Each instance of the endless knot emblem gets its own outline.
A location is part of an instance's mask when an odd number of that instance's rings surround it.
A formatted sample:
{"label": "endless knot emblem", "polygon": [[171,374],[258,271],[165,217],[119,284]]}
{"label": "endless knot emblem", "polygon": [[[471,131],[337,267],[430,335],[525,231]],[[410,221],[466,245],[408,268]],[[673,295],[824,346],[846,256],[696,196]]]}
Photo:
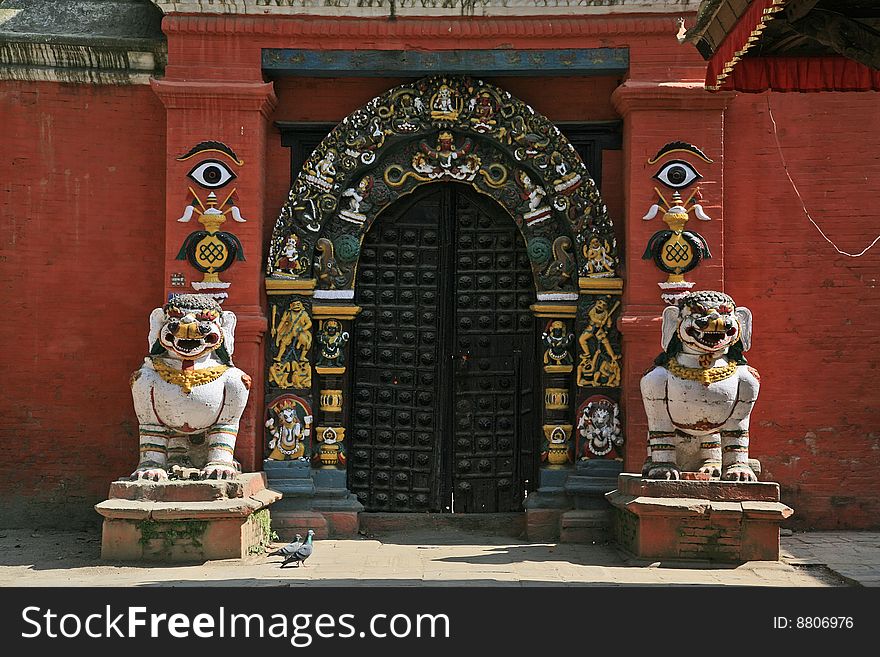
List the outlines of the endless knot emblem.
{"label": "endless knot emblem", "polygon": [[690,251],[687,245],[681,243],[667,244],[665,248],[666,255],[666,259],[673,262],[684,262],[689,259]]}
{"label": "endless knot emblem", "polygon": [[226,256],[226,250],[222,245],[215,243],[211,243],[207,244],[199,245],[199,258],[204,261],[209,263],[222,262]]}

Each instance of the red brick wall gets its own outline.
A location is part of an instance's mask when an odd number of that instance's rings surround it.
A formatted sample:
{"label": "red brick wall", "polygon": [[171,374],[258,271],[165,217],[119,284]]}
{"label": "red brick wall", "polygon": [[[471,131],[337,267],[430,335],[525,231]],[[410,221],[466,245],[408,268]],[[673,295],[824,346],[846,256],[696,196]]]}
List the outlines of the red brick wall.
{"label": "red brick wall", "polygon": [[[165,111],[150,88],[1,82],[0,117],[5,157],[0,160],[0,277],[7,320],[0,324],[0,523],[69,524],[81,519],[98,520],[90,505],[104,497],[110,480],[133,469],[136,459],[136,423],[126,382],[145,354],[148,311],[162,300],[165,239]],[[701,226],[716,249],[723,242],[725,289],[755,312],[755,342],[748,358],[763,373],[763,389],[753,417],[753,454],[763,460],[766,478],[779,480],[801,526],[864,527],[880,525],[880,394],[872,382],[880,346],[872,320],[880,304],[876,290],[880,246],[858,260],[837,255],[808,222],[781,167],[762,96],[738,96],[725,113],[723,154],[712,153],[723,169],[723,183],[713,174],[711,204],[724,192],[724,224]],[[679,46],[671,34],[614,33],[541,38],[538,23],[499,36],[440,39],[418,34],[407,21],[383,22],[372,39],[328,39],[324,33],[297,34],[294,21],[274,21],[261,33],[257,19],[246,19],[230,36],[202,35],[205,19],[180,18],[180,31],[166,18],[171,60],[167,78],[259,80],[259,47],[401,47],[412,48],[511,47],[515,48],[629,46],[633,80],[698,80],[704,66],[691,47]],[[786,159],[814,217],[843,250],[860,251],[880,230],[873,208],[880,194],[880,119],[874,94],[771,95]],[[272,120],[336,121],[400,81],[393,79],[324,80],[297,78],[276,82],[279,103]],[[610,98],[616,79],[492,78],[554,121],[617,119]],[[623,153],[606,156],[603,189],[614,221],[645,211],[648,197],[622,188],[632,164]],[[265,239],[289,188],[289,155],[272,127],[266,148]],[[631,370],[644,370],[659,350],[659,334],[624,355]],[[656,271],[647,266],[627,271],[627,286],[646,285],[659,300]],[[670,112],[649,118],[638,143],[668,135]],[[680,124],[678,139],[716,133],[718,128]],[[645,424],[637,399],[625,409],[634,425]],[[628,437],[641,459],[644,435]],[[692,276],[701,281],[722,258]],[[643,250],[642,242],[627,245],[630,252]]]}
{"label": "red brick wall", "polygon": [[137,463],[137,427],[127,381],[147,352],[148,311],[161,304],[164,188],[164,111],[150,87],[78,86],[64,84],[0,82],[0,121],[4,157],[0,158],[0,276],[4,321],[0,322],[0,516],[3,524],[70,524],[100,520],[91,505],[105,497],[111,480],[129,473]]}
{"label": "red brick wall", "polygon": [[[724,118],[724,153],[713,153],[723,164],[723,184],[712,185],[711,205],[717,205],[724,194],[724,280],[727,291],[755,313],[755,337],[748,359],[763,374],[761,394],[753,416],[753,455],[763,461],[764,478],[781,482],[783,499],[797,510],[792,525],[821,528],[877,526],[880,518],[880,391],[869,383],[878,366],[876,357],[880,342],[870,317],[880,312],[880,296],[875,291],[880,272],[880,245],[861,258],[840,257],[809,223],[782,168],[772,134],[765,96],[741,95],[733,100]],[[786,159],[813,217],[842,249],[857,253],[880,232],[872,201],[880,196],[880,117],[873,94],[775,95],[770,96]],[[284,120],[336,121],[367,100],[396,84],[398,80],[327,80],[287,79],[275,84],[280,103],[273,118]],[[603,79],[579,80],[573,93],[570,80],[497,79],[492,80],[554,120],[603,120],[615,117]],[[277,149],[278,136],[268,146],[267,208],[279,207],[287,191],[289,170],[287,149]],[[615,221],[622,219],[621,154],[606,155],[604,193]],[[659,331],[641,353],[626,353],[642,372],[659,350]],[[640,446],[627,469],[638,470],[644,451]],[[688,139],[696,128],[681,127],[681,138]],[[630,202],[648,208],[645,199],[632,198]],[[639,406],[627,410],[638,417],[644,414]],[[630,437],[633,443],[643,443],[642,435]],[[643,284],[654,287],[654,276]]]}
{"label": "red brick wall", "polygon": [[747,359],[762,374],[762,389],[752,417],[752,454],[762,460],[766,478],[781,482],[783,500],[795,508],[795,524],[823,528],[877,526],[880,522],[880,388],[877,384],[880,342],[875,319],[880,313],[880,244],[858,259],[839,255],[810,223],[784,171],[768,112],[768,102],[777,123],[782,152],[810,215],[841,250],[857,254],[880,233],[877,204],[880,193],[880,109],[876,93],[739,95],[727,110],[725,124],[724,181],[725,211],[725,278],[728,293],[755,313],[754,341]]}

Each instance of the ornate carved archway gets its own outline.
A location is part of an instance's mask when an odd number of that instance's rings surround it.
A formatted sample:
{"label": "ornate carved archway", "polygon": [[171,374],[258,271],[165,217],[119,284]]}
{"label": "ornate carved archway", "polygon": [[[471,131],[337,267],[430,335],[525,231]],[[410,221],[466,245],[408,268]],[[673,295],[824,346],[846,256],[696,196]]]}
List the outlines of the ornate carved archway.
{"label": "ornate carved archway", "polygon": [[[337,292],[323,297],[350,298],[361,239],[379,212],[400,197],[421,185],[437,181],[465,182],[497,200],[512,216],[523,233],[532,262],[539,299],[576,298],[563,292],[577,293],[577,275],[615,277],[617,253],[611,222],[597,188],[575,150],[551,122],[505,91],[471,78],[435,76],[394,88],[345,118],[309,157],[296,180],[273,231],[266,274],[273,280],[317,278],[316,290]],[[596,237],[601,253],[588,260],[589,244]]]}
{"label": "ornate carved archway", "polygon": [[[507,211],[522,233],[534,278],[536,297],[531,310],[546,321],[542,361],[544,459],[556,465],[576,459],[574,402],[600,392],[615,405],[620,376],[619,336],[613,323],[619,311],[618,253],[612,225],[595,183],[574,148],[552,123],[506,91],[469,77],[435,76],[393,88],[345,118],[317,147],[298,174],[272,233],[267,264],[267,290],[270,294],[271,332],[267,389],[267,418],[277,430],[284,397],[296,396],[304,417],[312,415],[305,452],[316,466],[343,468],[345,461],[344,436],[348,419],[346,355],[351,322],[358,311],[352,300],[362,240],[377,216],[397,199],[431,182],[458,182],[494,199]],[[573,382],[581,390],[572,400]]]}

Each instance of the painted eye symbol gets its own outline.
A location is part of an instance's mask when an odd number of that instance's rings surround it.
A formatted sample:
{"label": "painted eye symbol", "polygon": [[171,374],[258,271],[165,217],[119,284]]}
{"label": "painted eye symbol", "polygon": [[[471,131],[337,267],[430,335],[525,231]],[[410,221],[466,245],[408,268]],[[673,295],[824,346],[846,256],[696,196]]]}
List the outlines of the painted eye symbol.
{"label": "painted eye symbol", "polygon": [[689,163],[679,160],[672,160],[665,164],[653,177],[664,185],[672,189],[682,189],[689,186],[694,182],[702,178],[701,174],[694,169]]}
{"label": "painted eye symbol", "polygon": [[215,160],[205,160],[200,163],[191,170],[187,175],[191,179],[201,186],[206,188],[213,189],[220,188],[237,177],[223,162]]}

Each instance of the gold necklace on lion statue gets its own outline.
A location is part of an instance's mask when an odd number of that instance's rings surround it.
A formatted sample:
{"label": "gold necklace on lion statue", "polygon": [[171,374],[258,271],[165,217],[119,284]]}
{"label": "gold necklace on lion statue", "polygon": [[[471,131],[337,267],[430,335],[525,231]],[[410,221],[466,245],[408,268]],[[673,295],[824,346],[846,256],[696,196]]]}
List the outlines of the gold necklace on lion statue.
{"label": "gold necklace on lion statue", "polygon": [[681,365],[674,357],[669,359],[665,366],[668,371],[678,378],[695,381],[699,382],[704,385],[724,380],[734,375],[738,366],[735,361],[730,361],[725,365],[717,367],[701,368],[692,368]]}

